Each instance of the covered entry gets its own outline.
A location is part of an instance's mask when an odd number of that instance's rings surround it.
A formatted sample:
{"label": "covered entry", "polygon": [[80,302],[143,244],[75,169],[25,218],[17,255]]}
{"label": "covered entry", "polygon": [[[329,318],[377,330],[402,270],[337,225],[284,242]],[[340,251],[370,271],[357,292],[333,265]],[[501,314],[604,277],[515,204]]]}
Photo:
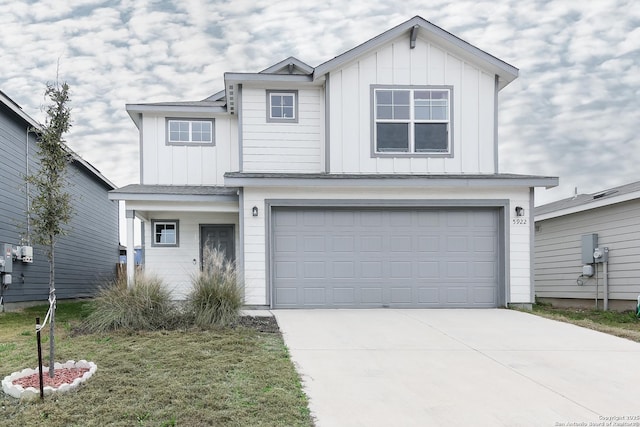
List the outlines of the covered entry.
{"label": "covered entry", "polygon": [[315,207],[273,207],[271,218],[270,269],[272,289],[272,307],[277,308],[371,308],[379,307],[414,308],[496,307],[503,304],[504,298],[501,263],[502,257],[500,209],[487,207],[461,208],[340,208]]}

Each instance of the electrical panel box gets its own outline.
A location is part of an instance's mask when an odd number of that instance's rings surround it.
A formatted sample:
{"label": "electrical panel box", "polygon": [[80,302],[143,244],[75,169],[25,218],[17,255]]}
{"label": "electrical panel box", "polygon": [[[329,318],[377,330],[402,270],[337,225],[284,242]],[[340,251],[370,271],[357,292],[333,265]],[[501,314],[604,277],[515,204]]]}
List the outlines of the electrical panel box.
{"label": "electrical panel box", "polygon": [[582,244],[582,261],[581,259],[582,264],[594,264],[594,257],[593,255],[595,250],[598,246],[598,234],[586,234],[588,235],[583,235],[581,240]]}
{"label": "electrical panel box", "polygon": [[5,273],[12,273],[13,260],[12,245],[10,244],[0,244],[0,248],[2,251],[2,257],[0,261],[0,272]]}

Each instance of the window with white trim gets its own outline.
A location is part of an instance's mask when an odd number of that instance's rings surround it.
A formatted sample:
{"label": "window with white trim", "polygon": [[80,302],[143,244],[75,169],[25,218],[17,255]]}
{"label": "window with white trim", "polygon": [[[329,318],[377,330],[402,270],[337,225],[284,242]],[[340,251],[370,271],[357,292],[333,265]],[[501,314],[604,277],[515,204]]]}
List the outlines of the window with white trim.
{"label": "window with white trim", "polygon": [[374,121],[373,132],[374,153],[379,154],[405,154],[446,155],[451,153],[451,88],[433,87],[421,87],[403,88],[385,87],[373,89],[373,117]]}
{"label": "window with white trim", "polygon": [[152,223],[153,237],[152,246],[175,247],[179,245],[178,233],[179,229],[179,221],[175,220],[154,220]]}
{"label": "window with white trim", "polygon": [[285,91],[267,90],[267,122],[285,122],[298,123],[298,114],[297,91]]}
{"label": "window with white trim", "polygon": [[214,123],[213,119],[167,119],[167,142],[170,144],[214,144],[213,132],[214,128]]}

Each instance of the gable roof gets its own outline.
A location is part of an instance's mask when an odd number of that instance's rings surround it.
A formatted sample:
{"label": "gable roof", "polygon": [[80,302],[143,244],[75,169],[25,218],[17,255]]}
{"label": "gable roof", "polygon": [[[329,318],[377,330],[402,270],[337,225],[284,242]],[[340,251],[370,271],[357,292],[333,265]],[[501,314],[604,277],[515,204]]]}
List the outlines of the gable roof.
{"label": "gable roof", "polygon": [[637,199],[640,200],[640,181],[635,182],[589,194],[577,194],[573,197],[564,199],[536,207],[534,211],[535,221],[543,220],[562,216],[607,206],[614,204]]}
{"label": "gable roof", "polygon": [[[321,64],[315,68],[292,56],[285,59],[257,73],[241,72],[224,72],[225,89],[217,92],[202,100],[190,103],[193,108],[212,107],[206,103],[219,102],[219,110],[234,114],[236,98],[233,94],[227,94],[226,89],[235,92],[235,85],[240,83],[256,81],[265,82],[276,85],[285,85],[293,83],[300,85],[319,85],[327,74],[360,56],[376,50],[381,46],[405,34],[411,46],[415,45],[416,36],[421,32],[447,50],[481,64],[486,70],[495,73],[498,77],[498,90],[503,88],[518,77],[519,69],[476,47],[419,16],[416,16],[341,54]],[[127,104],[127,110],[138,127],[139,119],[135,116],[143,110],[148,111],[169,107],[182,107],[177,103],[136,104]]]}
{"label": "gable roof", "polygon": [[289,74],[302,74],[309,75],[314,72],[314,68],[307,64],[292,56],[291,56],[271,66],[260,72],[261,73]]}
{"label": "gable roof", "polygon": [[434,39],[448,50],[464,56],[470,56],[481,62],[490,70],[499,76],[499,90],[517,78],[519,70],[515,67],[476,47],[419,16],[416,16],[387,31],[316,67],[314,71],[314,80],[336,69],[358,57],[374,50],[386,43],[406,33],[410,34],[409,43],[415,43],[415,38],[419,32],[424,32],[430,38]]}
{"label": "gable roof", "polygon": [[[43,126],[28,115],[22,109],[17,103],[7,96],[4,92],[0,91],[0,103],[6,106],[29,126],[37,132],[41,132],[43,127]],[[109,189],[113,189],[117,187],[102,174],[98,169],[82,158],[65,144],[64,143],[64,148],[68,154],[72,157],[74,163],[83,168],[95,177]]]}

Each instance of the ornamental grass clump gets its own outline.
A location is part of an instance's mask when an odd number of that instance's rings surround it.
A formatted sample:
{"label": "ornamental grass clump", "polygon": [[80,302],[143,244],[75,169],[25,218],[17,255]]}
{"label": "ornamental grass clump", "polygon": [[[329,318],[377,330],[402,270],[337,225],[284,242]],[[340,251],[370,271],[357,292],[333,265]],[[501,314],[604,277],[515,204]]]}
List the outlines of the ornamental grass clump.
{"label": "ornamental grass clump", "polygon": [[243,302],[243,282],[234,262],[225,259],[224,252],[205,248],[203,252],[203,270],[192,278],[192,289],[187,298],[187,309],[196,325],[202,328],[206,328],[214,326],[230,326],[238,319]]}
{"label": "ornamental grass clump", "polygon": [[128,330],[132,331],[170,329],[176,327],[179,322],[179,313],[171,298],[171,294],[161,279],[154,276],[137,273],[133,285],[127,288],[126,277],[112,282],[101,289],[91,305],[92,310],[85,320],[84,325],[89,332],[102,332],[116,330]]}

